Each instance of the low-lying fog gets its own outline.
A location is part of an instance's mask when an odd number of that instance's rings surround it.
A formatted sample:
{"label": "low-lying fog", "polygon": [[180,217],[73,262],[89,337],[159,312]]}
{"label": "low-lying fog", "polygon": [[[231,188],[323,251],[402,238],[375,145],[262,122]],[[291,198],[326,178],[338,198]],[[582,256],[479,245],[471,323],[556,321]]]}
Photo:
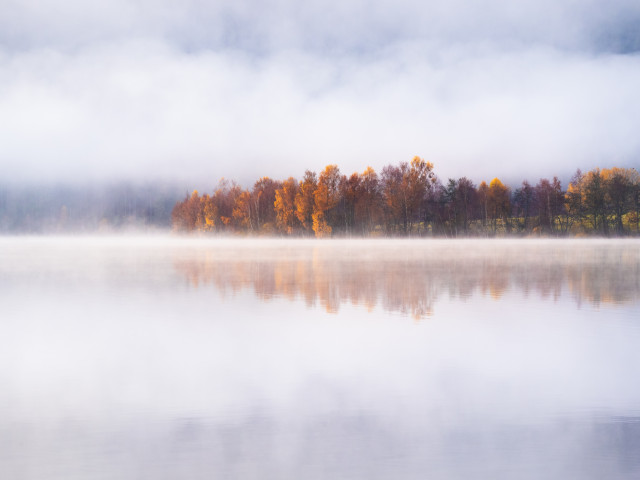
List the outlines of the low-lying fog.
{"label": "low-lying fog", "polygon": [[506,478],[510,479],[637,478],[640,473],[640,348],[640,242],[635,240],[488,241],[356,240],[343,241],[223,240],[165,238],[21,238],[0,238],[0,471],[9,478],[37,479],[238,478],[399,478]]}

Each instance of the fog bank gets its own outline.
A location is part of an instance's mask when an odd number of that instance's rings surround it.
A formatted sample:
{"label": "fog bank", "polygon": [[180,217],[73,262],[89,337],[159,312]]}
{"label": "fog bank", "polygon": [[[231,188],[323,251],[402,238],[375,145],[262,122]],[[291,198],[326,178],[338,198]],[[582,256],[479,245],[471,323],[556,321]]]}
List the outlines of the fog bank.
{"label": "fog bank", "polygon": [[279,178],[300,177],[306,168],[318,171],[328,163],[338,163],[347,174],[372,165],[375,169],[419,155],[434,163],[441,178],[467,176],[476,182],[496,176],[513,183],[556,175],[566,178],[576,169],[638,165],[640,141],[635,131],[640,104],[636,90],[640,80],[640,9],[635,2],[622,0],[603,5],[595,1],[491,2],[377,2],[375,7],[364,2],[250,2],[148,2],[144,0],[82,3],[52,0],[47,2],[8,2],[0,26],[0,176],[17,181],[168,180],[216,182],[222,176],[245,183],[264,175]]}

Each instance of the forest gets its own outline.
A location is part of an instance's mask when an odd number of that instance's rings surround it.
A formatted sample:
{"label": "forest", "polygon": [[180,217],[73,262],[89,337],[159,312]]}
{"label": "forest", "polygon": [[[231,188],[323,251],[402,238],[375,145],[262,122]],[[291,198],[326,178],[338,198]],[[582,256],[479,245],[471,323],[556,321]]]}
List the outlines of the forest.
{"label": "forest", "polygon": [[171,217],[173,230],[181,232],[206,232],[300,236],[439,236],[443,237],[520,235],[575,236],[587,235],[616,236],[640,235],[640,174],[633,168],[594,169],[583,174],[578,169],[565,190],[557,177],[550,179],[542,178],[535,184],[525,181],[513,189],[497,178],[476,185],[466,177],[441,182],[434,173],[432,163],[416,156],[411,161],[384,167],[379,174],[369,167],[362,172],[348,176],[341,173],[337,165],[328,165],[320,174],[307,170],[301,180],[291,177],[283,182],[262,176],[249,191],[233,181],[222,179],[213,193],[200,195],[196,190],[174,206]]}
{"label": "forest", "polygon": [[166,231],[171,226],[171,213],[175,204],[184,194],[184,185],[156,182],[122,182],[57,185],[53,184],[9,184],[0,182],[0,234],[59,234],[155,231]]}

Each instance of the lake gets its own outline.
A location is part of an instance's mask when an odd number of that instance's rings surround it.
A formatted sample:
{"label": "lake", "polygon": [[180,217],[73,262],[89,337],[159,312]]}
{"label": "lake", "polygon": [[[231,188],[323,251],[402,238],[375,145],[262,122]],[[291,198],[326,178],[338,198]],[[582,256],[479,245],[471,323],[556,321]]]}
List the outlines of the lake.
{"label": "lake", "polygon": [[638,479],[640,473],[640,240],[270,240],[151,237],[0,237],[0,475],[12,479],[542,479]]}

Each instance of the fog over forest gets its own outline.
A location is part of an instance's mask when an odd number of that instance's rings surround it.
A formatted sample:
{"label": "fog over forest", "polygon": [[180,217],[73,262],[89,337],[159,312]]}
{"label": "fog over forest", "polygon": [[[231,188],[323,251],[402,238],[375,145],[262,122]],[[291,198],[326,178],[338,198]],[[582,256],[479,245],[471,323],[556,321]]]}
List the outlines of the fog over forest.
{"label": "fog over forest", "polygon": [[170,227],[171,211],[176,201],[184,195],[185,190],[175,184],[161,183],[146,184],[126,182],[110,182],[82,186],[65,184],[9,185],[0,183],[0,233],[38,234],[67,233],[96,233],[133,232],[166,230]]}

